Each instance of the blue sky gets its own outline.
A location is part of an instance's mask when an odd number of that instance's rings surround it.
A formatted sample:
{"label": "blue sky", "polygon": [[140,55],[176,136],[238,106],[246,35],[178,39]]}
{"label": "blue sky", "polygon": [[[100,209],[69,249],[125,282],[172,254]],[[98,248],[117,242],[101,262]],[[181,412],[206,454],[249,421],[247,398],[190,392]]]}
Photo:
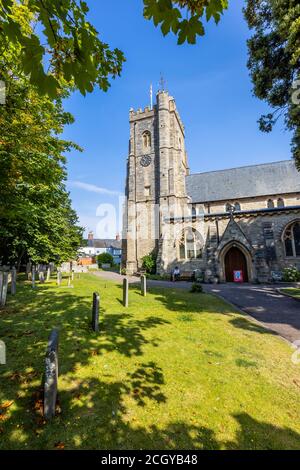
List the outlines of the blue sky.
{"label": "blue sky", "polygon": [[[116,79],[107,94],[97,90],[85,98],[76,92],[65,103],[65,108],[74,115],[76,122],[65,130],[64,137],[73,140],[84,148],[84,153],[71,152],[68,156],[68,186],[73,204],[86,231],[92,230],[101,237],[102,216],[106,209],[98,205],[112,204],[118,207],[118,193],[124,192],[126,161],[128,150],[129,128],[128,119],[129,109],[143,107],[149,104],[149,92],[150,82],[157,91],[161,71],[166,79],[169,93],[175,97],[178,108],[186,128],[186,142],[191,172],[199,172],[274,161],[290,158],[290,136],[285,130],[281,122],[272,134],[263,134],[258,130],[257,120],[261,113],[269,112],[267,105],[252,96],[251,85],[246,65],[247,59],[246,41],[250,34],[242,15],[243,0],[230,1],[230,7],[217,27],[213,22],[206,27],[206,36],[198,40],[197,45],[177,46],[176,39],[172,34],[164,38],[159,29],[143,18],[142,0],[115,0],[110,2],[87,2],[90,6],[90,19],[100,33],[102,39],[113,47],[118,47],[125,53],[126,59],[121,77]],[[111,227],[112,234],[119,228]]]}

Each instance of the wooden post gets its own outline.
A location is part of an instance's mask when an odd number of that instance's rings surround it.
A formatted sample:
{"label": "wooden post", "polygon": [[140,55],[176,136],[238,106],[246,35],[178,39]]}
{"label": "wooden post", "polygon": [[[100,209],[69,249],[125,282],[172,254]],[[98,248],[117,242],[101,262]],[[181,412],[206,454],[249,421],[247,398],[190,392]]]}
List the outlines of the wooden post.
{"label": "wooden post", "polygon": [[143,275],[141,277],[141,294],[145,297],[147,293],[147,290],[146,277],[147,276]]}
{"label": "wooden post", "polygon": [[3,287],[4,275],[3,271],[0,271],[0,306],[2,303],[2,297]]}
{"label": "wooden post", "polygon": [[92,318],[92,328],[94,332],[100,331],[99,330],[99,313],[100,301],[100,297],[98,293],[94,293],[93,295],[93,299]]}
{"label": "wooden post", "polygon": [[127,308],[129,303],[128,294],[128,285],[129,287],[128,279],[126,278],[124,278],[123,283],[123,306]]}

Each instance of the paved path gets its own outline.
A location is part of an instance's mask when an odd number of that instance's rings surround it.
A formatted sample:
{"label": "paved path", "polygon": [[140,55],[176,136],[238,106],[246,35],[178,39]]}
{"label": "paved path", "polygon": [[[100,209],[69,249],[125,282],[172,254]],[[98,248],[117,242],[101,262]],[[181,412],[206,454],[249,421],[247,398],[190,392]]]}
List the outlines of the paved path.
{"label": "paved path", "polygon": [[[172,288],[177,287],[175,288],[191,289],[191,283],[182,281],[178,282],[165,281],[155,280],[148,280],[147,285],[155,287],[163,287]],[[125,276],[119,274],[114,272],[104,271],[96,271],[92,273],[104,279],[110,280],[115,282],[122,283]],[[130,276],[128,278],[130,284],[140,283],[140,277]]]}
{"label": "paved path", "polygon": [[[300,302],[277,292],[278,285],[270,286],[272,285],[232,284],[226,284],[212,285],[208,284],[204,285],[204,291],[218,295],[228,301],[289,341],[300,340]],[[154,287],[177,288],[190,289],[191,283],[182,281],[176,283],[165,281],[160,281],[148,280],[148,285]],[[113,272],[99,271],[94,273],[95,275],[105,279],[121,283],[125,277]],[[130,283],[140,283],[140,277],[128,277]]]}
{"label": "paved path", "polygon": [[227,283],[229,284],[211,285],[205,285],[205,290],[220,296],[234,305],[286,339],[291,342],[296,340],[300,340],[300,302],[277,292],[278,285],[254,285],[248,284],[238,285]]}

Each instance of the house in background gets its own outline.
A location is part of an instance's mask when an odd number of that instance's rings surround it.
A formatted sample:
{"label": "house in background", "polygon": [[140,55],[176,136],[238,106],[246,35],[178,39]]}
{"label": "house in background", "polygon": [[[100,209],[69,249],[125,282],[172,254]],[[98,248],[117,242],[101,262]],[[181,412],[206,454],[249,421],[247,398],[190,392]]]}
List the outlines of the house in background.
{"label": "house in background", "polygon": [[103,253],[108,253],[112,255],[114,259],[114,264],[121,264],[122,252],[122,243],[118,234],[115,239],[95,239],[93,232],[89,232],[88,237],[86,241],[86,246],[79,248],[79,263],[83,265],[90,265],[96,262],[96,257]]}

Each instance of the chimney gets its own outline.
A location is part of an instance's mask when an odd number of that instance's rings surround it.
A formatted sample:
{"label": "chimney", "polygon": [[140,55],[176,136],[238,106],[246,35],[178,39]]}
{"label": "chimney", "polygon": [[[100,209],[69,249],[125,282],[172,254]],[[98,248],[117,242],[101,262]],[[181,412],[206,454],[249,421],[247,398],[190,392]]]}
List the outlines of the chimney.
{"label": "chimney", "polygon": [[88,246],[91,246],[89,247],[93,246],[94,235],[92,231],[91,230],[88,234]]}

